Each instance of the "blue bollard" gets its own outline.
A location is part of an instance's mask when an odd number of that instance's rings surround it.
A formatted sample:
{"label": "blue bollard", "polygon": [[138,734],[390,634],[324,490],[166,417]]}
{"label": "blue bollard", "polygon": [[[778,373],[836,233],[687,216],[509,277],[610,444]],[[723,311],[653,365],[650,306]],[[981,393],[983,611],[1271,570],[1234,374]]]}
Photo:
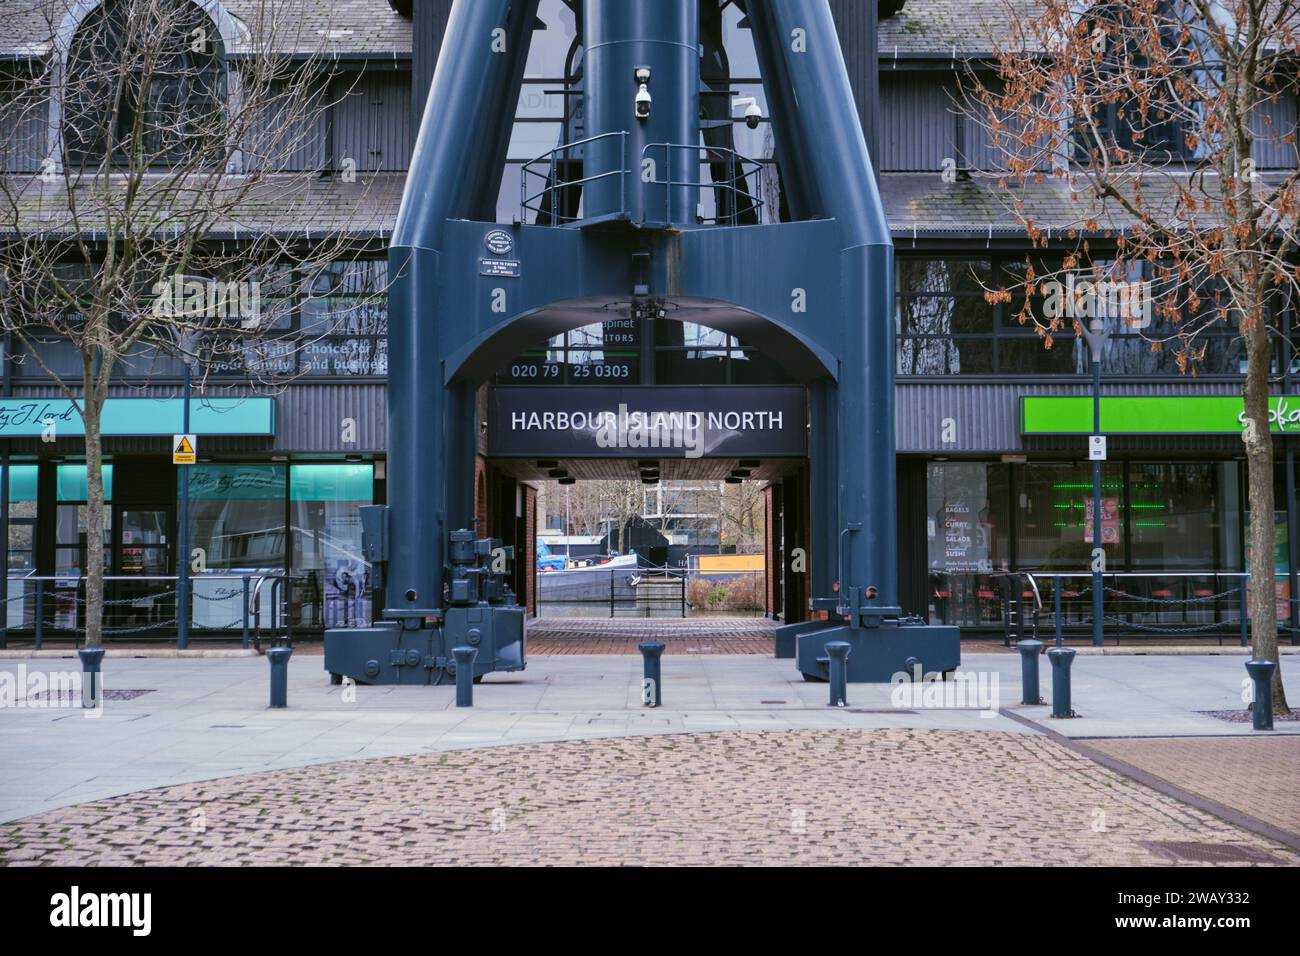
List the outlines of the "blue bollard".
{"label": "blue bollard", "polygon": [[82,690],[82,705],[84,709],[97,709],[102,706],[103,700],[101,665],[105,653],[105,649],[98,647],[78,649],[78,654],[81,660],[83,673]]}
{"label": "blue bollard", "polygon": [[1245,662],[1245,666],[1254,684],[1254,693],[1252,707],[1251,706],[1253,730],[1274,730],[1271,687],[1273,675],[1277,666],[1275,661],[1253,659]]}
{"label": "blue bollard", "polygon": [[643,669],[642,702],[646,707],[662,707],[661,658],[666,646],[663,642],[651,641],[640,643],[638,647],[643,657]]}
{"label": "blue bollard", "polygon": [[287,665],[292,652],[292,648],[286,647],[269,648],[266,655],[270,664],[270,708],[287,708]]}
{"label": "blue bollard", "polygon": [[1062,602],[1060,576],[1058,575],[1053,577],[1054,626],[1055,646],[1059,647],[1063,646]]}
{"label": "blue bollard", "polygon": [[1022,698],[1021,703],[1027,705],[1034,705],[1044,703],[1040,694],[1039,667],[1039,657],[1042,651],[1043,642],[1032,639],[1018,641],[1017,646],[1021,656],[1022,672]]}
{"label": "blue bollard", "polygon": [[452,654],[455,660],[456,682],[456,707],[473,707],[473,688],[474,666],[478,651],[476,647],[460,646],[452,649]]}
{"label": "blue bollard", "polygon": [[829,706],[847,706],[846,686],[847,658],[852,647],[848,642],[840,641],[830,641],[825,646],[829,659]]}
{"label": "blue bollard", "polygon": [[1070,669],[1076,652],[1073,648],[1053,647],[1047,652],[1053,671],[1052,680],[1053,696],[1051,716],[1055,718],[1065,718],[1077,716],[1071,708],[1071,698]]}

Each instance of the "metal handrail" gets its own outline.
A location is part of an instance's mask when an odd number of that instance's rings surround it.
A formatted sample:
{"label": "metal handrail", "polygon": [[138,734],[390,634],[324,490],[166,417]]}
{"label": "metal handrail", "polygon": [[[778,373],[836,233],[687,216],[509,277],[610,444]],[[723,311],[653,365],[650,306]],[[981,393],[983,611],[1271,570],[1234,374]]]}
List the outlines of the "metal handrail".
{"label": "metal handrail", "polygon": [[[4,609],[0,610],[0,647],[6,646],[9,629],[7,621],[7,605],[15,601],[35,598],[35,616],[32,625],[36,648],[41,650],[44,625],[43,605],[46,598],[46,582],[65,585],[65,591],[72,591],[71,598],[79,604],[84,604],[86,599],[80,594],[88,578],[84,575],[41,575],[25,571],[18,573],[11,573],[6,576],[8,582],[36,582],[35,594],[9,595]],[[104,575],[101,580],[105,583],[179,582],[178,575]],[[153,601],[176,596],[178,592],[173,590],[138,595],[120,600],[105,598],[105,609],[129,603],[137,607],[143,606],[138,602]],[[245,588],[254,575],[238,573],[206,572],[189,576],[192,583],[234,580],[245,582]],[[248,647],[248,608],[246,604],[241,611],[243,622],[243,646]],[[52,625],[55,630],[70,630],[79,636],[84,629],[74,623],[72,627],[59,627],[57,623]],[[53,598],[57,601],[65,599],[70,595],[59,595],[57,587]],[[140,631],[155,629],[160,625],[156,624],[134,629]],[[233,594],[224,598],[204,598],[221,601],[233,599]],[[121,633],[106,630],[105,635]],[[184,611],[178,607],[176,613],[180,615]]]}
{"label": "metal handrail", "polygon": [[[627,167],[627,130],[601,134],[564,144],[546,152],[522,165],[521,169],[520,216],[521,221],[527,221],[526,212],[531,211],[540,216],[542,211],[540,205],[534,206],[532,202],[550,194],[550,225],[556,225],[562,220],[569,222],[579,221],[581,217],[560,216],[558,207],[559,191],[561,187],[577,187],[613,176],[623,177],[631,171]],[[561,184],[556,181],[556,159],[557,155],[588,144],[613,137],[620,138],[620,168],[587,176]],[[528,195],[527,175],[534,175],[547,181],[548,185],[536,193]],[[531,167],[544,162],[548,164],[548,173],[539,172]],[[626,208],[625,190],[621,189],[620,208]]]}
{"label": "metal handrail", "polygon": [[[715,182],[706,187],[697,179],[693,181],[675,181],[670,178],[665,180],[651,179],[652,184],[666,186],[665,207],[666,221],[672,221],[672,186],[691,186],[699,188],[711,188],[725,190],[732,195],[731,211],[726,221],[730,225],[737,225],[739,205],[736,198],[743,197],[749,200],[755,213],[765,205],[764,201],[754,194],[740,188],[735,184],[747,174],[745,165],[750,164],[753,168],[748,172],[755,173],[762,169],[762,164],[728,147],[663,142],[646,144],[642,150],[642,159],[653,149],[663,149],[665,154],[665,165],[671,171],[671,150],[692,150],[706,153],[723,154],[731,170],[730,178],[722,182]],[[704,221],[718,223],[723,221],[719,215]]]}
{"label": "metal handrail", "polygon": [[[271,600],[271,616],[270,631],[274,634],[279,628],[279,620],[283,618],[286,644],[292,648],[292,616],[290,609],[284,608],[278,597],[278,589],[283,583],[290,586],[298,580],[290,573],[262,574],[249,596],[249,611],[253,618],[253,643],[256,650],[261,653],[261,614],[260,595],[262,587],[268,579],[272,581]],[[285,593],[290,593],[287,587]]]}
{"label": "metal handrail", "polygon": [[[559,195],[561,187],[578,187],[614,176],[624,177],[630,173],[627,162],[628,131],[617,131],[589,137],[560,145],[523,164],[520,171],[520,219],[525,222],[529,211],[540,217],[543,211],[541,200],[549,196],[550,225],[580,221],[582,216],[561,215],[559,208]],[[640,153],[643,160],[651,150],[664,150],[665,164],[670,171],[672,150],[692,150],[711,159],[720,155],[730,170],[728,179],[702,187],[699,180],[673,180],[669,171],[666,179],[654,178],[649,183],[666,187],[665,206],[666,221],[672,220],[672,186],[683,186],[719,189],[731,195],[730,213],[726,216],[714,215],[705,222],[735,224],[739,222],[740,199],[746,199],[755,213],[766,205],[757,193],[740,188],[737,184],[743,178],[761,171],[764,164],[728,147],[663,142],[646,144]],[[613,136],[620,139],[619,168],[590,174],[562,183],[557,181],[557,158],[569,158],[572,150]],[[530,175],[543,179],[547,184],[537,192],[529,193],[528,179]],[[625,186],[620,194],[620,209],[627,210]],[[534,168],[544,164],[545,172]]]}
{"label": "metal handrail", "polygon": [[[80,584],[88,579],[85,575],[56,575],[14,574],[10,573],[8,580],[59,581],[74,581]],[[178,581],[179,577],[175,575],[104,575],[101,580],[108,581]],[[206,572],[198,574],[190,574],[189,580],[205,580],[242,579],[246,574],[228,574],[216,572]]]}
{"label": "metal handrail", "polygon": [[[1250,573],[1243,571],[1210,570],[1206,571],[1167,571],[1133,572],[1108,571],[1101,574],[1106,577],[1142,577],[1157,578],[1180,577],[1249,577]],[[1094,572],[1066,572],[1025,571],[1012,573],[1021,573],[1031,576],[1036,575],[1046,578],[1091,578]]]}

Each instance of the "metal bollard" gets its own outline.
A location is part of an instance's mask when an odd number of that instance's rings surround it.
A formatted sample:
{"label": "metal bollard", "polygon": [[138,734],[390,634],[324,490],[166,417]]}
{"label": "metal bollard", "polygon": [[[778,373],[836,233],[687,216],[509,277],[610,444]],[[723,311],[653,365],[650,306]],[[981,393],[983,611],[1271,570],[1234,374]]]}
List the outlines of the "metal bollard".
{"label": "metal bollard", "polygon": [[45,582],[41,580],[36,581],[34,629],[34,648],[41,651],[43,643],[43,627]]}
{"label": "metal bollard", "polygon": [[1239,579],[1239,604],[1240,608],[1239,621],[1239,642],[1242,647],[1248,646],[1249,640],[1248,595],[1248,576],[1244,576]]}
{"label": "metal bollard", "polygon": [[456,707],[473,707],[473,687],[474,665],[478,652],[477,648],[468,646],[460,646],[452,649],[452,654],[455,660],[456,678]]}
{"label": "metal bollard", "polygon": [[830,641],[825,646],[829,659],[829,706],[847,706],[846,684],[847,660],[852,646],[848,642],[840,641]]}
{"label": "metal bollard", "polygon": [[103,695],[101,669],[101,665],[105,652],[104,648],[78,648],[78,654],[81,660],[83,673],[82,690],[82,708],[87,709],[97,709],[103,705]]}
{"label": "metal bollard", "polygon": [[1274,730],[1271,691],[1272,678],[1277,666],[1275,661],[1253,659],[1245,662],[1245,666],[1254,684],[1254,692],[1252,708],[1251,706],[1253,730]]}
{"label": "metal bollard", "polygon": [[285,647],[269,648],[266,655],[270,664],[270,708],[287,708],[287,666],[293,648]]}
{"label": "metal bollard", "polygon": [[1022,704],[1031,705],[1042,704],[1043,700],[1040,693],[1039,668],[1039,657],[1042,651],[1043,642],[1032,639],[1027,639],[1018,642],[1016,646],[1021,655],[1022,673]]}
{"label": "metal bollard", "polygon": [[638,647],[643,657],[643,670],[642,701],[645,706],[656,707],[662,706],[661,658],[666,646],[663,642],[651,641],[640,643]]}
{"label": "metal bollard", "polygon": [[242,639],[241,646],[245,651],[249,648],[250,635],[249,622],[249,604],[251,575],[244,575],[242,579],[242,604],[243,608],[242,619]]}
{"label": "metal bollard", "polygon": [[1060,576],[1056,575],[1053,579],[1054,627],[1055,646],[1059,647],[1063,646],[1062,600],[1061,591]]}
{"label": "metal bollard", "polygon": [[1071,708],[1071,696],[1070,669],[1076,652],[1073,648],[1053,647],[1047,653],[1053,670],[1052,681],[1053,696],[1051,716],[1055,718],[1065,718],[1077,716]]}

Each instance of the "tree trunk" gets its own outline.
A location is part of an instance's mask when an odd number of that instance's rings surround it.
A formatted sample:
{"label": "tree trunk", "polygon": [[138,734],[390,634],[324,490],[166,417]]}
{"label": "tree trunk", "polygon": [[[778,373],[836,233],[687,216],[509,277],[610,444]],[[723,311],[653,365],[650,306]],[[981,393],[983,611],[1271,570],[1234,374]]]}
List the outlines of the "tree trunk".
{"label": "tree trunk", "polygon": [[103,630],[104,572],[104,490],[102,476],[102,444],[100,432],[101,405],[92,388],[88,388],[83,403],[87,477],[85,607],[85,646],[90,647],[102,646]]}
{"label": "tree trunk", "polygon": [[1275,598],[1275,538],[1274,460],[1268,408],[1271,353],[1267,327],[1261,307],[1253,324],[1245,332],[1248,361],[1244,403],[1246,428],[1243,434],[1247,452],[1249,517],[1248,548],[1250,567],[1248,598],[1253,658],[1277,661],[1272,686],[1273,710],[1280,714],[1289,712],[1281,677]]}

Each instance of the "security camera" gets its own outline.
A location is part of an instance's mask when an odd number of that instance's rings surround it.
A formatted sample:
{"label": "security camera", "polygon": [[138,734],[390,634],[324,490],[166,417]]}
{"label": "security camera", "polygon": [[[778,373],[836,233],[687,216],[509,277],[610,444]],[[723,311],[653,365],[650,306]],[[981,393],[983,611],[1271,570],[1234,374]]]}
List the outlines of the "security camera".
{"label": "security camera", "polygon": [[634,100],[636,117],[643,121],[649,118],[652,100],[648,87],[652,71],[647,67],[637,67],[634,71],[634,80],[639,86]]}
{"label": "security camera", "polygon": [[749,129],[757,129],[762,119],[762,112],[755,97],[743,97],[736,101],[736,106],[745,105],[744,121]]}

